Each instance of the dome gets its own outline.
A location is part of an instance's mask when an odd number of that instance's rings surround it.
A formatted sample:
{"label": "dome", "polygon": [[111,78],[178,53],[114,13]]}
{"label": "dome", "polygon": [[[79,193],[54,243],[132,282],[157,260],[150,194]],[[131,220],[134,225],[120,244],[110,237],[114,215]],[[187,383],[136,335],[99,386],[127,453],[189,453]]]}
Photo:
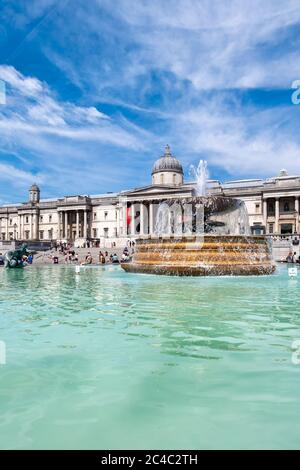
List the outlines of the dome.
{"label": "dome", "polygon": [[159,158],[154,164],[152,171],[152,175],[159,172],[169,171],[172,172],[183,174],[183,169],[181,163],[171,154],[171,150],[168,144],[165,148],[165,152],[164,155]]}
{"label": "dome", "polygon": [[37,184],[34,183],[30,188],[30,191],[40,191],[39,186],[38,188]]}
{"label": "dome", "polygon": [[279,173],[279,177],[284,177],[288,176],[288,173],[286,169],[281,169]]}

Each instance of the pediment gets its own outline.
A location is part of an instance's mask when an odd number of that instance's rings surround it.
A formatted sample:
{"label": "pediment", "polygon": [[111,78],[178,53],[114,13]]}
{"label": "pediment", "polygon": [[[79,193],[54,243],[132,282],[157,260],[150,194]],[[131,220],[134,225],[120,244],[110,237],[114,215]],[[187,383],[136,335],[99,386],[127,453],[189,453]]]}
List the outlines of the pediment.
{"label": "pediment", "polygon": [[173,192],[179,193],[183,192],[183,193],[187,191],[187,189],[182,186],[177,186],[157,185],[149,185],[149,186],[138,188],[133,189],[120,194],[128,197],[132,196],[153,195],[159,195],[161,194],[163,196],[169,193],[175,193]]}

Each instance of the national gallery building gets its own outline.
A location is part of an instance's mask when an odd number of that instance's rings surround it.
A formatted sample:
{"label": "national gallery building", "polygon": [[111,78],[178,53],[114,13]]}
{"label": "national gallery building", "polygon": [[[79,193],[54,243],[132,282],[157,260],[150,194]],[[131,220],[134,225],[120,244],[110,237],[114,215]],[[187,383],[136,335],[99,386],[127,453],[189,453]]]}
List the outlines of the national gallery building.
{"label": "national gallery building", "polygon": [[[124,241],[154,234],[156,213],[159,203],[164,200],[192,197],[195,189],[195,183],[185,183],[182,165],[171,153],[170,146],[166,146],[165,153],[153,164],[151,185],[117,193],[110,193],[91,196],[82,195],[68,196],[57,199],[42,199],[39,187],[35,184],[30,188],[28,202],[0,206],[0,241],[21,240],[32,240],[47,241],[54,240],[73,241],[78,247],[87,240],[94,242],[100,242],[100,246],[123,245]],[[208,191],[210,195],[222,195],[241,199],[245,202],[249,216],[249,223],[253,234],[292,234],[300,232],[299,217],[300,176],[289,176],[285,170],[281,170],[278,176],[265,179],[253,179],[233,181],[222,183],[216,180],[208,180]]]}

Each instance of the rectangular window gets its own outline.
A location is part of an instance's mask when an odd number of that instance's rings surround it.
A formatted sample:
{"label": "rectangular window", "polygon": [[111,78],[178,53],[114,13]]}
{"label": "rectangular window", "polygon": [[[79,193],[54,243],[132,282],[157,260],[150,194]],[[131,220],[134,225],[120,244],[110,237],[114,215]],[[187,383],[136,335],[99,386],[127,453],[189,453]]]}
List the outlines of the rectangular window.
{"label": "rectangular window", "polygon": [[97,214],[95,211],[93,215],[94,220],[98,219],[97,218]]}
{"label": "rectangular window", "polygon": [[117,227],[115,227],[114,230],[114,236],[117,237],[118,235]]}
{"label": "rectangular window", "polygon": [[258,213],[260,212],[260,204],[255,204],[255,212]]}
{"label": "rectangular window", "polygon": [[95,227],[93,230],[93,238],[97,238],[97,230]]}
{"label": "rectangular window", "polygon": [[293,233],[293,225],[291,224],[281,224],[280,229],[280,233],[284,235],[291,234]]}
{"label": "rectangular window", "polygon": [[29,218],[27,215],[25,218],[25,223],[28,224],[29,222]]}
{"label": "rectangular window", "polygon": [[9,220],[9,224],[11,227],[12,223],[12,219]]}
{"label": "rectangular window", "polygon": [[44,238],[44,231],[40,231],[40,235],[39,233],[40,237],[39,236],[40,240],[43,240]]}
{"label": "rectangular window", "polygon": [[108,212],[106,210],[104,213],[104,219],[106,220],[108,216]]}
{"label": "rectangular window", "polygon": [[49,221],[51,224],[52,220],[52,215],[49,215]]}
{"label": "rectangular window", "polygon": [[272,234],[274,233],[274,225],[275,224],[271,223],[269,225],[269,233]]}
{"label": "rectangular window", "polygon": [[273,215],[274,215],[275,211],[274,204],[273,202],[269,202],[268,205],[268,214]]}
{"label": "rectangular window", "polygon": [[107,238],[108,238],[109,233],[109,229],[108,228],[104,228],[104,237]]}
{"label": "rectangular window", "polygon": [[53,232],[51,228],[49,231],[48,229],[48,239],[52,240],[53,236]]}
{"label": "rectangular window", "polygon": [[254,222],[253,225],[252,229],[252,233],[255,235],[258,235],[263,234],[263,230],[264,232],[262,225],[261,227],[261,222]]}

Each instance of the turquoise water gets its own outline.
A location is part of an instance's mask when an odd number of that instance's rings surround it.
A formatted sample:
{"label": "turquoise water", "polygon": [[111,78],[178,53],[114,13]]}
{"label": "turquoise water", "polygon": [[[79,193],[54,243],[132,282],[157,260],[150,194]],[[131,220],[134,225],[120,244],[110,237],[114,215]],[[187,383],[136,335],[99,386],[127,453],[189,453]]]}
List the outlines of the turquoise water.
{"label": "turquoise water", "polygon": [[0,366],[0,447],[8,449],[85,449],[144,448],[149,449],[192,448],[300,448],[300,366],[292,363],[292,342],[300,337],[300,280],[289,280],[285,266],[275,276],[239,278],[174,278],[127,274],[115,266],[84,269],[79,276],[75,276],[74,267],[49,266],[12,270],[0,269],[0,340],[5,341],[7,350],[7,364]]}

